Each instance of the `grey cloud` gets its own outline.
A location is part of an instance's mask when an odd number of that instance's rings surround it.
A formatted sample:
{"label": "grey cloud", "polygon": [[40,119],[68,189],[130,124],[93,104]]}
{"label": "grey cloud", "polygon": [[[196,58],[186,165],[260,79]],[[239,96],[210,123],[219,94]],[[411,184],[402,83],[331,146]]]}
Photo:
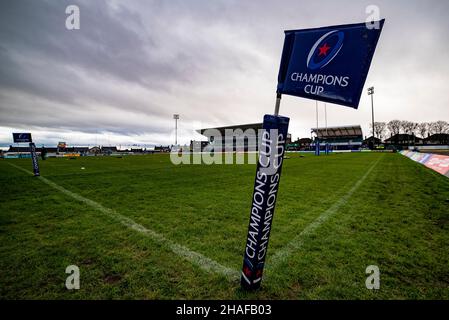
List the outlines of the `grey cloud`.
{"label": "grey cloud", "polygon": [[[107,74],[128,81],[147,83],[148,75],[152,74],[160,76],[175,71],[170,65],[146,59],[148,47],[154,46],[149,35],[145,33],[139,17],[122,6],[117,9],[112,9],[103,1],[87,1],[83,2],[73,1],[14,1],[11,5],[3,2],[2,13],[2,18],[0,23],[2,46],[12,48],[13,53],[22,54],[26,53],[38,59],[46,59],[52,62],[79,66],[87,69],[93,73],[97,72]],[[65,9],[68,4],[79,4],[82,15],[82,29],[75,31],[68,31],[65,27]]]}
{"label": "grey cloud", "polygon": [[[63,126],[67,128],[74,126],[81,130],[91,130],[86,125],[92,117],[96,119],[95,125],[104,129],[111,128],[111,124],[105,123],[101,114],[95,116],[95,106],[99,104],[160,117],[167,114],[166,105],[157,104],[151,99],[146,101],[139,97],[130,97],[126,93],[127,85],[140,86],[143,91],[163,93],[170,95],[177,95],[175,86],[182,87],[197,82],[198,74],[206,72],[213,66],[227,71],[231,68],[242,69],[245,57],[233,54],[228,49],[213,43],[205,48],[198,46],[189,46],[189,41],[198,41],[195,30],[186,30],[186,34],[181,38],[173,38],[166,21],[159,21],[157,17],[160,12],[153,10],[144,15],[125,7],[123,3],[116,7],[109,6],[105,1],[76,1],[81,10],[81,29],[77,31],[69,31],[65,29],[65,7],[74,1],[16,1],[11,4],[2,3],[0,25],[0,62],[0,90],[7,92],[17,91],[69,107],[85,110],[85,120],[76,118],[69,122],[57,117],[58,111],[48,107],[42,107],[38,110],[31,106],[21,106],[22,111],[35,114],[30,118],[35,123],[44,126]],[[1,117],[0,125],[12,125],[15,105],[2,103],[0,107],[1,113],[10,115]],[[105,79],[123,83],[123,87],[116,90],[107,89],[102,83]],[[98,83],[89,83],[74,70],[80,70],[88,75],[89,80],[98,78]],[[157,41],[152,38],[150,32],[160,35]],[[139,130],[139,126],[131,126],[130,132]],[[142,18],[150,26],[145,28]],[[208,39],[203,39],[203,44],[209,44]],[[54,116],[50,117],[41,116],[49,113]],[[151,23],[158,20],[160,25]],[[119,126],[122,122],[117,122],[115,127]]]}

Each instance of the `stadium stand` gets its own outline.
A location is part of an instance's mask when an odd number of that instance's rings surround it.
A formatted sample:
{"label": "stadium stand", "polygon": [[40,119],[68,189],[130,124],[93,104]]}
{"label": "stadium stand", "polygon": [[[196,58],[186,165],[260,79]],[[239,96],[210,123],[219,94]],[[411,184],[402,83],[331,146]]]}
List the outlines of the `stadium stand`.
{"label": "stadium stand", "polygon": [[[207,138],[207,144],[201,144],[203,151],[206,146],[209,146],[223,150],[224,150],[225,146],[232,146],[232,150],[236,151],[237,147],[237,143],[238,139],[243,139],[244,143],[244,151],[258,151],[258,130],[262,128],[262,123],[255,123],[251,124],[247,124],[239,125],[227,126],[212,128],[200,129],[196,131],[203,135]],[[216,131],[220,133],[221,136],[216,137],[207,134],[213,131]],[[232,136],[226,136],[226,130],[231,130],[235,134]],[[235,130],[239,130],[240,128],[241,132]]]}
{"label": "stadium stand", "polygon": [[315,134],[315,140],[311,143],[311,147],[315,148],[316,139],[318,138],[320,145],[320,149],[324,150],[326,142],[329,145],[331,150],[360,150],[361,146],[362,146],[363,136],[362,130],[360,125],[353,125],[349,126],[328,127],[318,128],[311,128],[312,134]]}

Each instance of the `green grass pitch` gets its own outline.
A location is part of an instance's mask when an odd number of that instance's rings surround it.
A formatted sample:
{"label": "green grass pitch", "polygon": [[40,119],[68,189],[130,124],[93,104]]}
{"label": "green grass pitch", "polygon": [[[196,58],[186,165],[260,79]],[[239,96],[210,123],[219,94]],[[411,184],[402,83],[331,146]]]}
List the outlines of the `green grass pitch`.
{"label": "green grass pitch", "polygon": [[[60,158],[40,161],[41,176],[84,199],[89,199],[148,230],[163,236],[162,240],[119,221],[111,215],[52,186],[20,170],[15,165],[31,172],[31,159],[0,159],[0,299],[414,299],[449,299],[449,179],[438,174],[398,154],[352,153],[321,156],[289,154],[284,164],[268,252],[265,274],[260,290],[250,293],[241,291],[238,279],[204,267],[195,254],[237,273],[241,267],[246,238],[256,165],[173,165],[168,155],[116,157],[87,157],[74,160]],[[68,291],[65,287],[67,265],[77,265],[80,269],[80,289]],[[367,265],[377,265],[380,270],[380,290],[368,290],[365,285]],[[194,254],[192,260],[179,253],[184,247]]]}

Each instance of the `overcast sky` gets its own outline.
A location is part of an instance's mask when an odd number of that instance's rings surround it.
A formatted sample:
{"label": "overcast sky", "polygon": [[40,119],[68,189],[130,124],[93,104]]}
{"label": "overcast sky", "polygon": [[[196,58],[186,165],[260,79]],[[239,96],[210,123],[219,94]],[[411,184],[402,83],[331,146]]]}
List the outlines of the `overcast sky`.
{"label": "overcast sky", "polygon": [[[173,113],[180,113],[180,143],[188,143],[193,136],[192,130],[207,127],[261,122],[264,114],[273,112],[278,71],[285,30],[349,23],[364,22],[367,16],[364,9],[371,4],[377,5],[386,21],[365,86],[358,110],[327,103],[328,126],[360,124],[367,136],[371,115],[371,106],[365,89],[375,85],[375,121],[387,121],[395,118],[413,121],[449,120],[449,61],[449,18],[449,1],[318,1],[246,1],[178,0],[160,1],[138,0],[109,1],[99,0],[75,1],[12,0],[0,2],[0,143],[11,144],[13,132],[32,132],[36,144],[54,144],[58,141],[65,141],[69,144],[166,144],[175,142]],[[294,138],[310,136],[310,128],[315,126],[315,101],[284,95],[280,113],[291,118],[289,130]],[[80,30],[67,30],[65,9],[70,3],[80,7]],[[319,125],[324,127],[324,104],[320,103]]]}

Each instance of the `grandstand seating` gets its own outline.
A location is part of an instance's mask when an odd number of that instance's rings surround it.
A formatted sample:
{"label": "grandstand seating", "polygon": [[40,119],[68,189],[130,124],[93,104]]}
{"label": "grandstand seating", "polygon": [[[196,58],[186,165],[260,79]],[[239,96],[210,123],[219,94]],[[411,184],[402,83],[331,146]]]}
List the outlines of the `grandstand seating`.
{"label": "grandstand seating", "polygon": [[318,139],[322,149],[324,150],[326,142],[329,145],[331,150],[358,150],[362,147],[363,135],[361,127],[358,125],[352,125],[350,126],[327,127],[317,128],[311,128],[312,134],[315,134],[315,139],[311,145],[314,149],[316,140]]}

